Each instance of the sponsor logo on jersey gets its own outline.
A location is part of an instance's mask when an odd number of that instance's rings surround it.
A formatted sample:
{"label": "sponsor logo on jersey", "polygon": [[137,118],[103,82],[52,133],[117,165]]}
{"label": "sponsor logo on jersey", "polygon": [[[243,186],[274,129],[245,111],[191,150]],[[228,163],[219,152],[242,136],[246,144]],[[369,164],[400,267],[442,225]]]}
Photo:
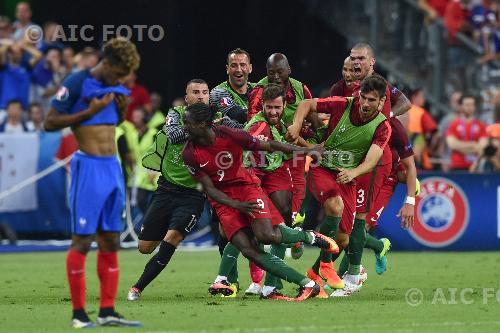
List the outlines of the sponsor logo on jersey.
{"label": "sponsor logo on jersey", "polygon": [[416,198],[416,207],[415,224],[409,231],[413,238],[423,245],[436,248],[448,246],[452,244],[459,239],[466,229],[469,222],[469,205],[468,200],[462,189],[458,185],[447,178],[439,177],[430,177],[421,181],[421,192],[420,196]]}

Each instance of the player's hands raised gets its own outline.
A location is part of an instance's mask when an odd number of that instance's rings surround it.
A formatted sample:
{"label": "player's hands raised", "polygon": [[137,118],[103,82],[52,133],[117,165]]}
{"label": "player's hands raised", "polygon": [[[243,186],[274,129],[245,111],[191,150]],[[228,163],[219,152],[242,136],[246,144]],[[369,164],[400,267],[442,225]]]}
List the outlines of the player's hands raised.
{"label": "player's hands raised", "polygon": [[242,212],[249,215],[253,215],[252,213],[260,209],[261,208],[257,202],[249,202],[235,201],[232,206],[232,208],[234,208],[241,212]]}
{"label": "player's hands raised", "polygon": [[93,115],[99,112],[113,101],[115,97],[115,93],[108,93],[101,98],[99,99],[96,97],[91,100],[88,110],[91,115]]}
{"label": "player's hands raised", "polygon": [[401,218],[401,227],[405,229],[407,229],[413,226],[414,222],[414,214],[415,206],[410,204],[405,203],[400,210],[397,215],[397,216]]}
{"label": "player's hands raised", "polygon": [[357,177],[357,175],[354,170],[352,170],[340,168],[340,172],[338,173],[336,181],[340,184],[346,184],[350,182],[355,178]]}

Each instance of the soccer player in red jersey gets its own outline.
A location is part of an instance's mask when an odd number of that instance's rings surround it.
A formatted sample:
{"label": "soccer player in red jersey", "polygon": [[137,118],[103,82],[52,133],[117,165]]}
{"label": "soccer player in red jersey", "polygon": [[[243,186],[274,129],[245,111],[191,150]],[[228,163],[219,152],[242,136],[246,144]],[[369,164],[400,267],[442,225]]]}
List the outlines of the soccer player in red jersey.
{"label": "soccer player in red jersey", "polygon": [[351,60],[348,56],[344,61],[342,69],[342,79],[336,82],[331,88],[330,92],[330,96],[335,96],[354,97],[355,92],[359,91],[359,82],[355,75],[353,62]]}
{"label": "soccer player in red jersey", "polygon": [[[356,215],[355,198],[356,185],[355,178],[372,170],[382,155],[383,150],[390,137],[391,129],[385,117],[380,113],[384,104],[386,81],[378,75],[372,75],[362,81],[360,91],[359,98],[333,97],[322,99],[306,100],[301,103],[296,112],[293,125],[288,128],[288,138],[294,140],[298,138],[303,119],[310,114],[325,113],[331,114],[324,144],[326,150],[320,166],[310,168],[308,176],[308,188],[315,198],[325,209],[326,217],[320,227],[320,232],[336,238],[339,247],[346,248],[349,244],[351,231],[353,232],[353,219]],[[360,265],[350,265],[348,278],[343,281],[339,279],[333,267],[332,261],[337,258],[323,251],[320,256],[307,275],[321,285],[323,278],[329,286],[336,288],[343,288],[348,282],[351,289],[359,288],[360,283],[358,278]],[[344,214],[351,218],[342,218]],[[356,231],[364,234],[365,230]]]}
{"label": "soccer player in red jersey", "polygon": [[[372,205],[366,216],[366,227],[367,231],[374,231],[378,224],[378,220],[391,198],[395,190],[399,179],[407,185],[407,196],[403,205],[398,214],[401,219],[401,226],[406,229],[413,225],[416,188],[416,169],[413,149],[405,130],[399,119],[392,117],[389,121],[391,125],[392,133],[388,144],[392,152],[392,158],[391,171],[389,176],[385,178],[376,196],[373,197]],[[367,232],[364,247],[373,249],[375,251],[376,263],[376,270],[377,274],[382,274],[386,271],[387,263],[387,259],[386,254],[390,247],[390,242],[387,238],[377,239]],[[341,275],[347,271],[349,262],[345,255],[337,272]]]}
{"label": "soccer player in red jersey", "polygon": [[[384,148],[382,157],[371,173],[367,173],[356,179],[356,211],[359,215],[355,218],[349,249],[350,264],[354,266],[361,266],[361,258],[365,241],[365,217],[374,203],[374,199],[380,190],[384,181],[389,175],[391,169],[392,157],[391,150],[387,144]],[[353,64],[355,77],[360,81],[375,74],[374,67],[376,61],[373,50],[370,45],[363,43],[357,43],[351,50],[350,55],[350,59]],[[411,108],[411,104],[404,94],[386,82],[385,97],[381,112],[389,119],[392,112],[395,116],[404,114]],[[355,85],[353,93],[356,95],[360,92]],[[362,281],[366,280],[366,275],[364,272],[360,277]],[[344,215],[343,219],[350,219],[351,215]],[[356,237],[360,237],[360,239],[352,240]]]}
{"label": "soccer player in red jersey", "polygon": [[[269,83],[273,83],[282,86],[285,91],[286,100],[286,104],[282,120],[287,127],[292,124],[295,111],[299,103],[305,99],[311,99],[312,95],[306,85],[301,82],[290,77],[291,69],[287,58],[284,54],[276,53],[269,57],[266,64],[267,76],[258,82],[256,87],[252,90],[249,100],[248,118],[249,120],[262,109],[262,95],[263,87]],[[302,201],[305,195],[305,179],[304,175],[305,169],[305,159],[297,158],[289,161],[289,166],[294,186],[293,188],[292,209],[294,217],[299,212]],[[306,125],[300,135],[306,139],[315,135],[310,126]],[[315,124],[315,128],[319,127],[323,124],[319,121]]]}
{"label": "soccer player in red jersey", "polygon": [[332,239],[316,232],[296,230],[283,225],[272,226],[272,209],[267,196],[259,184],[259,179],[244,168],[242,158],[243,150],[292,153],[321,153],[321,148],[303,148],[274,141],[262,141],[243,131],[222,126],[213,126],[214,112],[203,103],[187,107],[184,117],[185,129],[188,135],[188,142],[183,153],[183,159],[194,179],[199,181],[217,213],[226,236],[242,253],[246,258],[278,277],[301,286],[299,293],[295,299],[299,301],[316,296],[321,288],[315,282],[286,265],[282,260],[264,251],[257,243],[270,244],[289,244],[299,242],[305,242],[331,253],[338,253],[338,247]]}

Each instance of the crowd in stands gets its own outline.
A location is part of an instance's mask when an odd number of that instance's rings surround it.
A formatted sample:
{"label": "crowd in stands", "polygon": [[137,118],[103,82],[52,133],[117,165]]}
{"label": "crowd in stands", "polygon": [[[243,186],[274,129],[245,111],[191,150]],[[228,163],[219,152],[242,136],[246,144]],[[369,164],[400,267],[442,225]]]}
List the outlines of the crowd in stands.
{"label": "crowd in stands", "polygon": [[[43,39],[35,43],[26,35],[26,29],[36,24],[31,21],[32,13],[29,3],[19,2],[16,8],[15,18],[13,22],[6,16],[0,16],[0,133],[43,132],[43,119],[49,107],[51,98],[57,91],[64,77],[70,73],[95,67],[99,60],[99,51],[89,46],[78,52],[54,38],[57,22],[48,22],[43,25]],[[500,89],[489,90],[480,96],[473,96],[464,91],[454,91],[449,98],[449,106],[454,112],[435,119],[430,115],[424,89],[418,88],[405,93],[414,105],[409,113],[408,132],[415,151],[418,167],[423,170],[439,170],[500,171]],[[457,32],[466,33],[482,47],[483,55],[476,61],[485,64],[500,60],[500,0],[469,1],[465,0],[419,0],[418,4],[427,14],[427,20],[441,16],[449,32],[449,44],[460,44],[454,38]],[[124,85],[131,90],[131,101],[126,117],[127,121],[120,126],[124,134],[118,142],[124,168],[130,172],[137,164],[140,156],[139,145],[143,136],[162,127],[165,121],[166,109],[162,107],[162,96],[137,83],[137,75],[131,74]],[[184,98],[177,98],[172,103],[172,107],[184,104]],[[68,146],[74,147],[74,140],[68,139]]]}

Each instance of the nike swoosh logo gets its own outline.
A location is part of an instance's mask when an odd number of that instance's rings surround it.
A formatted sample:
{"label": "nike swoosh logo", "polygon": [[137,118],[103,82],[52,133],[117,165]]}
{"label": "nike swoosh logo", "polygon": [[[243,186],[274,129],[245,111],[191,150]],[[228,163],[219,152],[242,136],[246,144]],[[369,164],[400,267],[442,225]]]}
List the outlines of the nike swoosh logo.
{"label": "nike swoosh logo", "polygon": [[81,270],[71,270],[71,274],[79,274],[84,272],[84,269],[79,269]]}
{"label": "nike swoosh logo", "polygon": [[376,222],[378,220],[372,217],[371,220],[372,222]]}
{"label": "nike swoosh logo", "polygon": [[109,268],[108,271],[111,272],[115,272],[119,271],[119,268],[117,267],[115,268]]}
{"label": "nike swoosh logo", "polygon": [[225,255],[230,258],[237,259],[237,258],[231,255]]}
{"label": "nike swoosh logo", "polygon": [[209,162],[208,160],[206,163],[202,164],[200,164],[200,167],[202,167],[206,166]]}

